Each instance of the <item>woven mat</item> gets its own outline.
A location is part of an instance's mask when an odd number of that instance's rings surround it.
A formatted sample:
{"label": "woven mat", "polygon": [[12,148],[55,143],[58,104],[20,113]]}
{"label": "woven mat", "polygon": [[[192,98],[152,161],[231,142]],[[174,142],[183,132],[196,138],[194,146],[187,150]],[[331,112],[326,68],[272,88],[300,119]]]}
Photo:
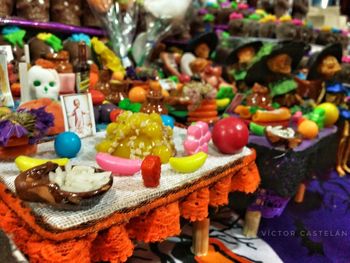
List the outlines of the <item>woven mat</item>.
{"label": "woven mat", "polygon": [[[209,172],[214,171],[219,167],[226,165],[252,153],[251,149],[245,148],[240,154],[232,155],[223,155],[217,152],[214,146],[210,143],[209,150],[209,156],[205,164],[200,169],[193,173],[189,174],[182,174],[174,172],[168,164],[162,166],[162,173],[159,187],[153,189],[144,187],[140,173],[133,176],[119,177],[114,177],[114,182],[111,190],[106,193],[97,205],[86,210],[80,211],[59,211],[42,204],[34,203],[29,204],[35,214],[41,217],[45,222],[53,228],[63,230],[75,227],[80,225],[86,223],[104,218],[118,211],[122,211],[130,207],[134,207],[158,197],[162,196],[173,189],[180,187],[192,182],[196,181]],[[95,134],[96,136],[83,139],[82,145],[82,149],[77,158],[72,159],[72,164],[76,164],[96,166],[95,159],[95,144],[104,138],[105,132]],[[13,162],[1,162],[0,169],[0,178],[11,191],[15,192],[14,181],[18,174],[18,170]],[[174,127],[174,140],[178,156],[182,156],[184,151],[182,144],[186,135],[186,130]],[[48,142],[39,145],[38,153],[36,157],[43,158],[56,158],[53,147],[53,142]]]}

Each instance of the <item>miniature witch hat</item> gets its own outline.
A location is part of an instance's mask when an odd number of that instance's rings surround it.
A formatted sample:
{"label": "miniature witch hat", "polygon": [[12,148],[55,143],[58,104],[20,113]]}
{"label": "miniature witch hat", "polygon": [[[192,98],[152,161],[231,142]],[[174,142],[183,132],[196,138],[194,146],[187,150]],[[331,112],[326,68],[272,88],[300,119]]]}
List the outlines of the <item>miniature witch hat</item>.
{"label": "miniature witch hat", "polygon": [[335,44],[330,44],[325,47],[322,51],[313,53],[310,58],[308,62],[309,74],[308,72],[307,80],[311,80],[320,79],[321,77],[318,71],[317,70],[318,66],[323,58],[330,55],[335,57],[338,61],[340,63],[341,63],[342,57],[342,47],[340,43],[333,43]]}
{"label": "miniature witch hat", "polygon": [[274,73],[270,71],[267,65],[267,60],[277,55],[284,54],[288,54],[292,60],[292,64],[291,66],[292,70],[295,70],[307,50],[306,45],[302,42],[287,41],[283,41],[275,45],[269,43],[263,46],[260,50],[256,57],[256,62],[249,68],[246,76],[245,81],[248,86],[252,86],[256,83],[265,85],[268,77],[274,74]]}
{"label": "miniature witch hat", "polygon": [[238,59],[238,52],[242,49],[248,47],[252,47],[255,51],[255,53],[258,53],[259,49],[262,47],[263,43],[260,41],[246,41],[242,39],[240,39],[235,43],[235,47],[233,47],[233,50],[229,55],[227,59],[226,64],[231,65],[237,63]]}
{"label": "miniature witch hat", "polygon": [[206,43],[208,46],[210,50],[210,54],[211,53],[215,50],[218,43],[218,39],[217,35],[213,32],[206,32],[194,37],[188,44],[186,50],[193,53],[195,49],[198,45],[202,43]]}

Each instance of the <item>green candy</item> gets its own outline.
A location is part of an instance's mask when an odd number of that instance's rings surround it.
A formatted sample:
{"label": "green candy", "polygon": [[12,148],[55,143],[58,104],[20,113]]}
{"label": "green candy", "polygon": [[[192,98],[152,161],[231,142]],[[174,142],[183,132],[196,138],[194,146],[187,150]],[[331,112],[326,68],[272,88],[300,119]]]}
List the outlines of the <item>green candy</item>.
{"label": "green candy", "polygon": [[265,132],[265,127],[261,125],[259,125],[253,122],[250,122],[249,127],[250,131],[255,135],[260,136],[264,136]]}
{"label": "green candy", "polygon": [[233,91],[231,87],[220,87],[219,91],[217,93],[216,99],[220,99],[229,98],[231,100],[233,99],[234,95]]}

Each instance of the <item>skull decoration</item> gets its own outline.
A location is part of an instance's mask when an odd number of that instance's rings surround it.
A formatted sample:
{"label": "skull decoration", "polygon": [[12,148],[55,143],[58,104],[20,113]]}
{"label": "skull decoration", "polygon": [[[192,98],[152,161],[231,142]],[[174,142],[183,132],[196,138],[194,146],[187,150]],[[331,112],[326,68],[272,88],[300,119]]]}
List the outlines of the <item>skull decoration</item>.
{"label": "skull decoration", "polygon": [[58,96],[60,88],[59,76],[56,70],[52,69],[47,69],[37,65],[31,67],[28,73],[28,77],[30,89],[32,94],[35,94],[35,98],[32,99],[49,98],[54,100],[58,100]]}

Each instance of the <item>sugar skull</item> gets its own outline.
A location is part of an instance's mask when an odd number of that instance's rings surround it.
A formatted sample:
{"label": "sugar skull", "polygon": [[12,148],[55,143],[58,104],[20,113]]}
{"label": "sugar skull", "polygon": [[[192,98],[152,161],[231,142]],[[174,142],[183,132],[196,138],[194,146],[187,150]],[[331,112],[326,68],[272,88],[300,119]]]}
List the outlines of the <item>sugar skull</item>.
{"label": "sugar skull", "polygon": [[45,98],[49,98],[54,100],[58,100],[58,96],[60,88],[60,83],[59,76],[56,70],[52,69],[47,69],[37,65],[31,67],[28,73],[28,78],[31,95],[32,94],[36,95],[34,99]]}

